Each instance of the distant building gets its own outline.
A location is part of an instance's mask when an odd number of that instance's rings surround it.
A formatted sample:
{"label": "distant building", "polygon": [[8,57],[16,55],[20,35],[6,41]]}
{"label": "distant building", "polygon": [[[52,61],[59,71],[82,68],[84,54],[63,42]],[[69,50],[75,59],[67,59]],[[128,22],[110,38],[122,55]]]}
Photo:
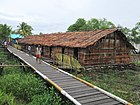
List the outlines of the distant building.
{"label": "distant building", "polygon": [[76,59],[77,59],[82,66],[92,66],[97,65],[116,64],[126,64],[130,63],[131,59],[130,60],[131,55],[130,55],[132,50],[135,50],[135,48],[128,42],[126,36],[120,31],[115,28],[113,29],[109,29],[92,31],[76,32],[57,33],[40,35],[32,36],[28,36],[20,40],[19,41],[23,48],[27,48],[28,45],[31,45],[33,49],[32,50],[33,53],[35,48],[34,46],[39,44],[42,46],[43,52],[43,56],[47,58],[51,58],[55,59],[56,56],[55,55],[59,53],[60,54],[62,54],[62,62],[63,60],[63,54],[74,57]]}
{"label": "distant building", "polygon": [[10,33],[9,38],[15,39],[19,38],[23,38],[25,37],[19,34],[11,34]]}
{"label": "distant building", "polygon": [[12,43],[17,44],[19,42],[17,40],[25,37],[19,34],[10,34],[9,37]]}

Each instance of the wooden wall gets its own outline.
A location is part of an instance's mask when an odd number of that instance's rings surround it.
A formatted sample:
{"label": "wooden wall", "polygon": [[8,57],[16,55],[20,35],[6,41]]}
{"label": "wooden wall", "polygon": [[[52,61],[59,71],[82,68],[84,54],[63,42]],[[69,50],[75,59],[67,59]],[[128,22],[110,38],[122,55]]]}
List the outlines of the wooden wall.
{"label": "wooden wall", "polygon": [[[129,58],[131,57],[130,52],[131,49],[128,46],[125,40],[126,40],[124,36],[125,35],[120,35],[123,33],[120,33],[116,32],[118,33],[113,33],[104,37],[92,45],[87,47],[88,48],[78,48],[62,47],[58,46],[52,47],[46,46],[42,46],[43,54],[42,56],[47,58],[51,58],[55,60],[56,59],[56,55],[57,53],[62,54],[62,53],[69,56],[73,57],[78,60],[81,65],[84,66],[102,65],[109,64],[119,64],[123,63],[126,64],[130,63],[131,59]],[[32,55],[35,51],[35,45],[32,45]],[[24,47],[26,50],[28,45],[24,45],[23,49]],[[77,52],[77,53],[75,52],[76,50]]]}
{"label": "wooden wall", "polygon": [[123,63],[126,64],[130,63],[130,51],[129,47],[128,47],[123,39],[124,38],[120,36],[122,35],[116,35],[119,33],[113,33],[103,38],[97,42],[92,46],[89,46],[86,51],[84,63],[85,66],[99,65],[101,64],[105,65],[106,64],[119,64]]}

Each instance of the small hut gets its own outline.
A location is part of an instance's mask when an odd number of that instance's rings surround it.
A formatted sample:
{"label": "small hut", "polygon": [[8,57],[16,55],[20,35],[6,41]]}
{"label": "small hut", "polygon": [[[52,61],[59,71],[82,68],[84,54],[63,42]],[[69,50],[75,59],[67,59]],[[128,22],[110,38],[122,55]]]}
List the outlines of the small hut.
{"label": "small hut", "polygon": [[[42,46],[43,52],[43,56],[47,58],[51,58],[55,59],[57,54],[59,54],[59,56],[63,56],[61,58],[62,61],[64,61],[64,55],[66,55],[74,58],[77,59],[82,66],[92,66],[97,65],[116,64],[126,64],[130,63],[131,59],[130,60],[131,54],[131,53],[134,49],[134,48],[128,41],[125,35],[119,30],[115,28],[113,29],[97,30],[93,31],[75,32],[57,33],[40,35],[30,36],[24,38],[19,41],[19,43],[24,47],[22,48],[26,48],[26,46],[30,45],[34,46],[40,44]],[[34,52],[34,47],[33,47],[32,51]]]}

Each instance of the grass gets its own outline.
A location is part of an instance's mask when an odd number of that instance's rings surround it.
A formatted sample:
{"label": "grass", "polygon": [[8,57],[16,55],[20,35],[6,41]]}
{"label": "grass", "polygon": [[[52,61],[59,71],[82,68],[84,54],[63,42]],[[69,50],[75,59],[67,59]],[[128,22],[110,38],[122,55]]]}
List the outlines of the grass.
{"label": "grass", "polygon": [[134,65],[140,66],[140,61],[136,61],[132,63],[136,64]]}
{"label": "grass", "polygon": [[[40,82],[35,82],[39,80],[36,80],[36,76],[32,76],[31,74],[21,71],[21,68],[17,67],[7,67],[4,69],[3,76],[0,76],[0,80],[3,84],[3,88],[0,88],[0,92],[3,97],[6,97],[5,101],[8,102],[7,98],[11,99],[13,104],[18,105],[24,104],[33,105],[43,105],[41,104],[48,105],[46,104],[53,105],[73,105],[67,100],[62,100],[61,97],[60,98],[58,94],[52,87],[49,92],[47,89],[44,94],[44,92],[39,93],[36,91],[43,91],[39,89],[41,88],[40,87],[33,87],[38,84],[35,83],[43,84],[42,85],[42,86],[44,89],[43,82],[39,81]],[[125,69],[121,71],[117,70],[109,70],[97,71],[93,70],[92,72],[85,72],[77,76],[111,93],[120,97],[124,99],[129,102],[133,103],[135,105],[140,105],[140,71],[129,70],[125,70]],[[21,96],[22,95],[15,92],[13,94],[12,91],[8,90],[11,92],[4,91],[4,89],[10,85],[5,83],[11,83],[10,88],[11,86],[14,91],[18,91],[17,90],[24,94],[25,95]],[[70,58],[66,56],[64,56],[64,61],[67,63],[72,64],[77,66],[77,68],[80,67],[79,63],[74,64],[75,61],[71,59],[73,61],[71,62],[70,63]],[[18,64],[18,62],[14,59],[13,58],[11,62],[8,58],[8,60],[4,60],[5,63],[12,64]],[[28,94],[28,93],[23,93],[28,89],[29,93],[29,98],[28,102],[25,102],[28,100],[23,98]],[[62,55],[57,55],[57,57],[61,62],[62,60]],[[16,100],[14,99],[17,99],[17,95],[20,95],[21,99]],[[134,63],[138,65],[139,67],[140,65],[140,61]],[[7,57],[4,55],[0,55],[0,59],[1,58]],[[23,82],[19,80],[22,79],[24,78]],[[25,87],[30,87],[33,89],[28,88]],[[13,80],[18,80],[14,82]],[[33,85],[32,87],[32,83],[34,83]],[[21,76],[24,75],[24,77]],[[5,77],[4,78],[4,79],[1,78]],[[15,88],[15,89],[13,88],[14,86]],[[15,85],[13,84],[16,83]],[[21,84],[19,85],[16,84]],[[30,78],[31,76],[31,80]],[[6,92],[6,96],[5,94]]]}
{"label": "grass", "polygon": [[101,88],[107,91],[112,93],[113,94],[118,96],[125,100],[134,104],[135,105],[140,105],[140,71],[128,70],[118,71],[120,70],[110,70],[100,71],[96,71],[92,70],[94,71],[90,72],[83,73],[83,75],[77,75],[81,78]]}

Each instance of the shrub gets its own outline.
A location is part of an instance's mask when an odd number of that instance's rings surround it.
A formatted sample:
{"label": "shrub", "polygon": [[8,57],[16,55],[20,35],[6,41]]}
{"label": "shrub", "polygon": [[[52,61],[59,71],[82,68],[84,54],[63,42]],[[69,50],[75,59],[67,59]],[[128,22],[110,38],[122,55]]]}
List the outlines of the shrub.
{"label": "shrub", "polygon": [[8,95],[3,92],[0,90],[0,105],[16,105],[15,102],[15,97],[10,94]]}
{"label": "shrub", "polygon": [[9,93],[13,93],[13,95],[17,98],[22,99],[28,101],[29,101],[32,99],[30,98],[37,94],[41,94],[46,88],[45,86],[41,80],[36,78],[34,75],[30,74],[9,74],[2,77],[4,78],[1,78],[0,83],[1,84],[0,87],[4,92]]}
{"label": "shrub", "polygon": [[22,72],[21,68],[17,67],[5,67],[3,71],[3,75],[14,74],[21,74]]}
{"label": "shrub", "polygon": [[140,66],[140,61],[136,61],[132,63],[136,64],[134,65]]}
{"label": "shrub", "polygon": [[32,102],[27,105],[61,105],[61,98],[55,93],[54,88],[51,88],[51,90],[43,93],[43,94],[39,95],[35,95],[32,99],[34,100]]}

